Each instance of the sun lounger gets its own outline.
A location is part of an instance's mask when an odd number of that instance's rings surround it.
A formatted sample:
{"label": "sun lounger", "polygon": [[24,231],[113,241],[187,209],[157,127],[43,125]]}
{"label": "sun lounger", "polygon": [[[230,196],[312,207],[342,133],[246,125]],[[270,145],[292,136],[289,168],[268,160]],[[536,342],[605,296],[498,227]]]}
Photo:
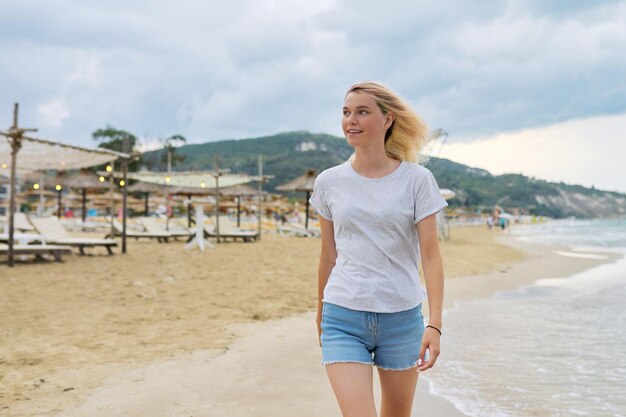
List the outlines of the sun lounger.
{"label": "sun lounger", "polygon": [[141,217],[137,219],[144,227],[146,232],[151,233],[166,233],[170,237],[176,239],[180,237],[188,238],[190,236],[190,232],[177,226],[179,225],[172,218],[170,221],[170,230],[165,230],[165,225],[158,222],[155,218],[151,217]]}
{"label": "sun lounger", "polygon": [[82,255],[84,255],[84,248],[101,246],[106,248],[109,254],[112,255],[112,247],[117,246],[117,241],[110,239],[87,238],[73,237],[70,236],[56,217],[49,217],[43,218],[31,217],[30,221],[40,235],[42,235],[47,243],[58,245],[63,245],[77,247]]}
{"label": "sun lounger", "polygon": [[[16,232],[13,236],[15,244],[21,244],[25,245],[33,243],[41,243],[46,244],[44,237],[40,235],[32,233],[26,233]],[[8,233],[0,233],[0,242],[4,242],[7,243],[9,239]]]}
{"label": "sun lounger", "polygon": [[[19,212],[14,212],[14,231],[19,232],[33,232],[35,229],[29,222],[26,214]],[[8,213],[7,215],[3,220],[3,227],[4,233],[8,233],[9,223]]]}
{"label": "sun lounger", "polygon": [[286,223],[281,225],[277,224],[277,234],[285,236],[294,237],[321,237],[321,232],[319,228],[311,226],[307,229],[300,224],[296,223]]}
{"label": "sun lounger", "polygon": [[110,223],[101,222],[87,221],[83,222],[80,218],[72,218],[70,219],[66,219],[60,220],[61,224],[68,230],[73,231],[79,231],[92,232],[106,230],[110,229]]}
{"label": "sun lounger", "polygon": [[[28,255],[33,255],[40,257],[43,255],[52,255],[57,262],[62,262],[62,255],[67,254],[71,254],[71,249],[66,246],[52,245],[13,245],[13,251],[15,256]],[[7,244],[0,244],[0,255],[8,255],[9,249]]]}
{"label": "sun lounger", "polygon": [[[144,229],[143,231],[132,230],[127,223],[126,237],[133,238],[137,240],[142,238],[149,239],[157,239],[158,243],[164,242],[168,242],[168,239],[172,237],[171,234],[164,231],[160,232],[149,232]],[[111,232],[105,236],[108,238],[121,236],[123,227],[121,223],[115,219],[113,221],[113,228]]]}
{"label": "sun lounger", "polygon": [[[245,242],[252,242],[257,240],[260,234],[256,231],[240,229],[233,225],[231,221],[227,218],[219,216],[219,240],[226,241],[230,239],[234,241],[240,239]],[[217,238],[217,232],[214,226],[210,227],[204,226],[208,236],[209,237]],[[212,225],[216,225],[216,216],[211,216]]]}

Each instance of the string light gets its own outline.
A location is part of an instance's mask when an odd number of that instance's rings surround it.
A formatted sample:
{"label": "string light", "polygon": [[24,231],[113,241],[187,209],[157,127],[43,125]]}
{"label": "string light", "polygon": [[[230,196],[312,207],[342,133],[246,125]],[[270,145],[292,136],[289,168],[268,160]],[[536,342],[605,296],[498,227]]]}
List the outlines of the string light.
{"label": "string light", "polygon": [[120,184],[121,187],[124,187],[125,183],[125,182],[124,180],[120,180],[119,184]]}
{"label": "string light", "polygon": [[62,190],[62,186],[58,184],[55,186],[55,188],[57,191],[61,191]]}
{"label": "string light", "polygon": [[200,185],[201,188],[205,188],[206,186],[205,182],[201,182]]}
{"label": "string light", "polygon": [[166,183],[169,183],[171,179],[169,176],[166,176],[165,179]]}
{"label": "string light", "polygon": [[33,186],[33,187],[35,190],[39,190],[40,187],[38,183],[35,183]]}
{"label": "string light", "polygon": [[6,163],[2,163],[1,166],[4,170],[5,169],[9,167],[8,166]]}
{"label": "string light", "polygon": [[104,176],[100,176],[99,179],[100,182],[104,182],[105,181],[105,177]]}
{"label": "string light", "polygon": [[107,165],[106,168],[106,172],[111,172],[113,169],[111,165]]}

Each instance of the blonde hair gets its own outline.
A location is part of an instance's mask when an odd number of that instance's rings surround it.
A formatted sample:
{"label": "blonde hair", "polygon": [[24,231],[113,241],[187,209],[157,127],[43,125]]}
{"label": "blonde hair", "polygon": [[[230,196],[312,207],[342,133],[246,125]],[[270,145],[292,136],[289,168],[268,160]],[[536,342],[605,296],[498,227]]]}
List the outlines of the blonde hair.
{"label": "blonde hair", "polygon": [[428,133],[428,128],[421,118],[413,111],[407,103],[387,87],[375,82],[368,81],[355,84],[347,91],[346,96],[351,93],[364,94],[374,100],[384,115],[393,114],[393,121],[385,135],[385,150],[388,156],[396,160],[423,163],[428,159],[421,151],[430,143],[431,139]]}

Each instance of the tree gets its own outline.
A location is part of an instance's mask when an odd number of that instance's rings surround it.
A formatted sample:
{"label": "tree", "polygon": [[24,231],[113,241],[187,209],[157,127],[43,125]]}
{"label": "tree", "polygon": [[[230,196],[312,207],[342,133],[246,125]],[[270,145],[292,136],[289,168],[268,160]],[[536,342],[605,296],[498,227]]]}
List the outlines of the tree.
{"label": "tree", "polygon": [[[124,139],[128,139],[128,148],[127,153],[131,153],[137,142],[137,137],[131,133],[123,130],[119,130],[107,124],[104,129],[98,129],[92,133],[93,140],[102,142],[97,146],[99,147],[112,150],[119,152],[124,152],[124,146],[123,148]],[[137,171],[140,162],[139,158],[130,163],[128,167],[129,171]]]}
{"label": "tree", "polygon": [[164,140],[164,147],[165,153],[162,154],[161,159],[161,163],[168,163],[168,157],[169,159],[169,164],[174,165],[184,161],[185,157],[184,155],[176,155],[176,147],[186,143],[186,138],[179,134],[176,134],[171,136]]}

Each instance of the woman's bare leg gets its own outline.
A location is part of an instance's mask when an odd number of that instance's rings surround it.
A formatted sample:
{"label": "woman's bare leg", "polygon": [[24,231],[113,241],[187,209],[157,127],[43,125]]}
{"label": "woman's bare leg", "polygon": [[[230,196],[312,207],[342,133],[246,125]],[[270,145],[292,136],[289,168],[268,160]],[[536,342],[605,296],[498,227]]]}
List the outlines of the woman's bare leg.
{"label": "woman's bare leg", "polygon": [[343,417],[377,417],[376,409],[374,401],[373,388],[373,371],[371,365],[355,363],[336,363],[325,366],[332,387],[340,407]]}
{"label": "woman's bare leg", "polygon": [[381,386],[381,410],[380,417],[410,417],[412,405],[414,397],[417,380],[419,375],[415,368],[402,371],[384,370],[378,369]]}

